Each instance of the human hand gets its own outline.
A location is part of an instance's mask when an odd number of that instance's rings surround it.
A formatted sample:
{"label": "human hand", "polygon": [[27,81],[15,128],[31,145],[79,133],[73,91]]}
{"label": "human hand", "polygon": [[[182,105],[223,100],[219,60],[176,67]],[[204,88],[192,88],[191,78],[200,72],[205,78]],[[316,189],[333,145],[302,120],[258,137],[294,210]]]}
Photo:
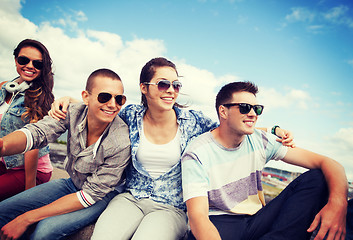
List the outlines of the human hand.
{"label": "human hand", "polygon": [[277,127],[276,129],[276,133],[275,133],[279,138],[275,141],[281,142],[284,146],[294,148],[296,147],[294,142],[293,140],[294,138],[291,132],[287,130]]}
{"label": "human hand", "polygon": [[49,116],[59,121],[61,119],[65,119],[66,117],[67,109],[70,103],[71,98],[67,96],[66,97],[62,97],[57,100],[54,101],[51,105],[51,109],[48,113]]}
{"label": "human hand", "polygon": [[307,231],[312,233],[320,224],[320,228],[314,240],[322,240],[326,236],[326,240],[344,240],[346,233],[346,223],[347,203],[346,201],[342,201],[336,203],[328,202],[316,216],[314,220],[311,225]]}
{"label": "human hand", "polygon": [[24,220],[23,215],[21,215],[16,218],[1,228],[0,233],[0,239],[3,240],[14,240],[20,238],[25,232],[30,224],[26,221]]}

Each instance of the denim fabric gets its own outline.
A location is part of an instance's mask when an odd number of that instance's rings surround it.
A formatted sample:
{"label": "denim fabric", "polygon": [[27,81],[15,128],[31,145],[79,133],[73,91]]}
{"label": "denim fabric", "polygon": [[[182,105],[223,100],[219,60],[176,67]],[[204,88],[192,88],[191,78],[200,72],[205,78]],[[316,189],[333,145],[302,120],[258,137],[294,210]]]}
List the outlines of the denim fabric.
{"label": "denim fabric", "polygon": [[[12,101],[7,111],[3,115],[1,119],[1,126],[0,137],[6,136],[8,134],[23,127],[27,122],[22,121],[21,115],[26,111],[24,101],[24,97],[25,93],[17,92],[14,96]],[[24,154],[15,154],[15,155],[3,157],[6,164],[6,168],[8,169],[24,165]],[[0,90],[0,105],[4,103],[6,96],[5,83]],[[39,158],[49,153],[49,147],[44,145],[39,151]],[[11,80],[13,81],[17,79]]]}
{"label": "denim fabric", "polygon": [[[70,178],[68,179],[60,179],[51,181],[35,187],[14,196],[4,201],[0,202],[0,228],[18,216],[28,211],[39,208],[52,202],[66,195],[77,192],[80,189],[77,189]],[[28,231],[24,234],[31,234],[31,239],[39,240],[40,239],[60,239],[96,221],[96,220],[106,207],[110,200],[118,193],[114,191],[105,196],[102,200],[97,202],[90,207],[69,213],[47,218],[39,222],[36,226],[33,232]]]}
{"label": "denim fabric", "polygon": [[[127,106],[119,112],[119,116],[124,120],[129,127],[130,138],[131,142],[131,148],[132,162],[127,169],[126,188],[136,199],[149,198],[157,202],[169,204],[180,209],[186,210],[182,197],[181,170],[180,161],[164,174],[156,178],[152,178],[140,162],[137,160],[136,155],[140,140],[140,133],[142,130],[142,123],[143,117],[147,109],[141,105],[136,105],[132,104]],[[201,112],[192,110],[185,110],[173,107],[177,117],[177,121],[181,135],[181,150],[184,151],[188,143],[195,137],[203,133],[216,128],[218,124],[205,116]]]}

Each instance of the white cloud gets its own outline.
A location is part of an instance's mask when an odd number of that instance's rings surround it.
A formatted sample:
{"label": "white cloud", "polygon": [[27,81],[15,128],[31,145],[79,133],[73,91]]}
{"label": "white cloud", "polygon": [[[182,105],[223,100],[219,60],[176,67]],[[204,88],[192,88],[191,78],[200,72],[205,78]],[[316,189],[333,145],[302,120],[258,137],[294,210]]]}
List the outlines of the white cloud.
{"label": "white cloud", "polygon": [[311,25],[307,27],[307,29],[309,32],[317,34],[318,33],[322,33],[325,28],[325,26],[323,25]]}
{"label": "white cloud", "polygon": [[258,96],[259,102],[260,102],[266,106],[266,109],[285,108],[293,108],[301,110],[305,110],[309,108],[308,103],[311,102],[311,97],[309,93],[305,91],[296,89],[289,89],[282,93],[273,88],[260,87],[259,89],[260,89]]}
{"label": "white cloud", "polygon": [[341,25],[346,26],[353,29],[353,18],[350,17],[350,8],[344,5],[340,5],[332,8],[327,11],[314,10],[303,7],[292,8],[290,14],[286,15],[285,20],[287,21],[281,26],[286,27],[287,23],[291,23],[300,22],[313,24],[306,27],[308,31],[315,34],[324,32],[328,25]]}
{"label": "white cloud", "polygon": [[338,145],[341,149],[346,150],[351,150],[353,155],[353,128],[341,128],[330,140]]}
{"label": "white cloud", "polygon": [[349,9],[347,6],[346,6],[340,5],[342,6],[334,7],[331,9],[326,13],[324,13],[324,18],[330,21],[337,21],[346,14]]}
{"label": "white cloud", "polygon": [[353,181],[353,163],[352,159],[353,151],[353,130],[352,126],[347,128],[341,128],[335,133],[331,136],[326,138],[328,143],[322,146],[322,152],[341,163],[345,168],[347,176],[350,181]]}
{"label": "white cloud", "polygon": [[[1,29],[9,34],[0,36],[0,57],[5,60],[0,66],[0,75],[7,80],[16,76],[13,60],[11,53],[17,43],[25,37],[30,36],[41,41],[48,49],[53,60],[55,79],[54,93],[57,98],[68,95],[79,98],[89,74],[97,68],[110,68],[118,73],[122,79],[125,87],[125,93],[128,97],[128,101],[136,103],[140,101],[139,80],[139,73],[144,64],[152,58],[162,56],[169,58],[163,40],[155,39],[141,39],[137,37],[130,41],[124,42],[120,36],[113,33],[91,30],[83,30],[78,28],[77,21],[86,19],[85,14],[79,11],[72,11],[73,15],[65,14],[63,19],[53,22],[44,22],[37,26],[23,17],[19,13],[19,3],[13,3],[12,7],[16,9],[0,19],[0,26],[11,26],[11,29],[17,29],[21,26],[22,31],[12,31]],[[169,59],[175,62],[181,75],[185,76],[182,80],[184,85],[182,92],[186,94],[181,101],[186,101],[197,108],[204,108],[203,105],[207,105],[207,111],[213,114],[213,109],[215,94],[219,86],[226,82],[234,81],[238,78],[234,76],[225,76],[217,77],[212,73],[206,70],[199,69],[186,63],[182,60]],[[76,37],[69,36],[65,31],[67,27],[76,32]],[[22,32],[19,36],[17,32]]]}
{"label": "white cloud", "polygon": [[74,11],[76,18],[77,21],[83,22],[88,20],[88,19],[85,14],[84,12],[80,11]]}
{"label": "white cloud", "polygon": [[6,0],[1,0],[1,10],[0,8],[1,15],[2,17],[7,15],[10,16],[14,16],[19,15],[19,10],[20,12],[21,6],[20,1]]}
{"label": "white cloud", "polygon": [[284,18],[290,22],[309,22],[313,21],[315,17],[315,13],[311,12],[309,9],[301,7],[291,8],[292,12]]}
{"label": "white cloud", "polygon": [[350,28],[353,28],[353,20],[350,16],[349,9],[347,6],[341,5],[337,7],[334,7],[327,12],[323,14],[325,20],[326,20],[330,23],[335,24],[342,25],[346,26]]}

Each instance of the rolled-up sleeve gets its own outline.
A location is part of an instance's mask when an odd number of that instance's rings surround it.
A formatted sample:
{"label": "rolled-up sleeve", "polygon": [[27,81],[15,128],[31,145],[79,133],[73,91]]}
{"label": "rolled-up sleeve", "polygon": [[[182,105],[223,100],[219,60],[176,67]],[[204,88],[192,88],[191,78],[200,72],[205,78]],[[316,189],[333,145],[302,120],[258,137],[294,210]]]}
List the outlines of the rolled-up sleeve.
{"label": "rolled-up sleeve", "polygon": [[49,144],[47,143],[53,142],[64,133],[67,129],[66,120],[68,117],[64,120],[62,120],[58,121],[48,116],[46,116],[41,120],[36,123],[27,124],[22,128],[28,130],[32,136],[33,144],[31,148],[32,149],[36,149],[41,148],[47,145]]}

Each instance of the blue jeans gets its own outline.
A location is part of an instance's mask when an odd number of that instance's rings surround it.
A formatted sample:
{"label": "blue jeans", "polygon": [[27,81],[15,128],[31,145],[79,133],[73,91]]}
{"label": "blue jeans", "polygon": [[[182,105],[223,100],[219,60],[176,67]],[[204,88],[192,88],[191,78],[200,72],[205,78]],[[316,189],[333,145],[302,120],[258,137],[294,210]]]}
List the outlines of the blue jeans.
{"label": "blue jeans", "polygon": [[[18,194],[1,202],[0,203],[0,228],[18,216],[28,211],[42,207],[66,195],[79,191],[80,189],[76,188],[71,179],[61,179],[55,180],[42,184]],[[42,220],[35,225],[31,226],[24,235],[30,236],[30,239],[60,239],[72,234],[82,228],[96,221],[99,216],[106,207],[109,201],[118,193],[114,191],[106,195],[102,200],[87,208],[72,212],[47,218]]]}

